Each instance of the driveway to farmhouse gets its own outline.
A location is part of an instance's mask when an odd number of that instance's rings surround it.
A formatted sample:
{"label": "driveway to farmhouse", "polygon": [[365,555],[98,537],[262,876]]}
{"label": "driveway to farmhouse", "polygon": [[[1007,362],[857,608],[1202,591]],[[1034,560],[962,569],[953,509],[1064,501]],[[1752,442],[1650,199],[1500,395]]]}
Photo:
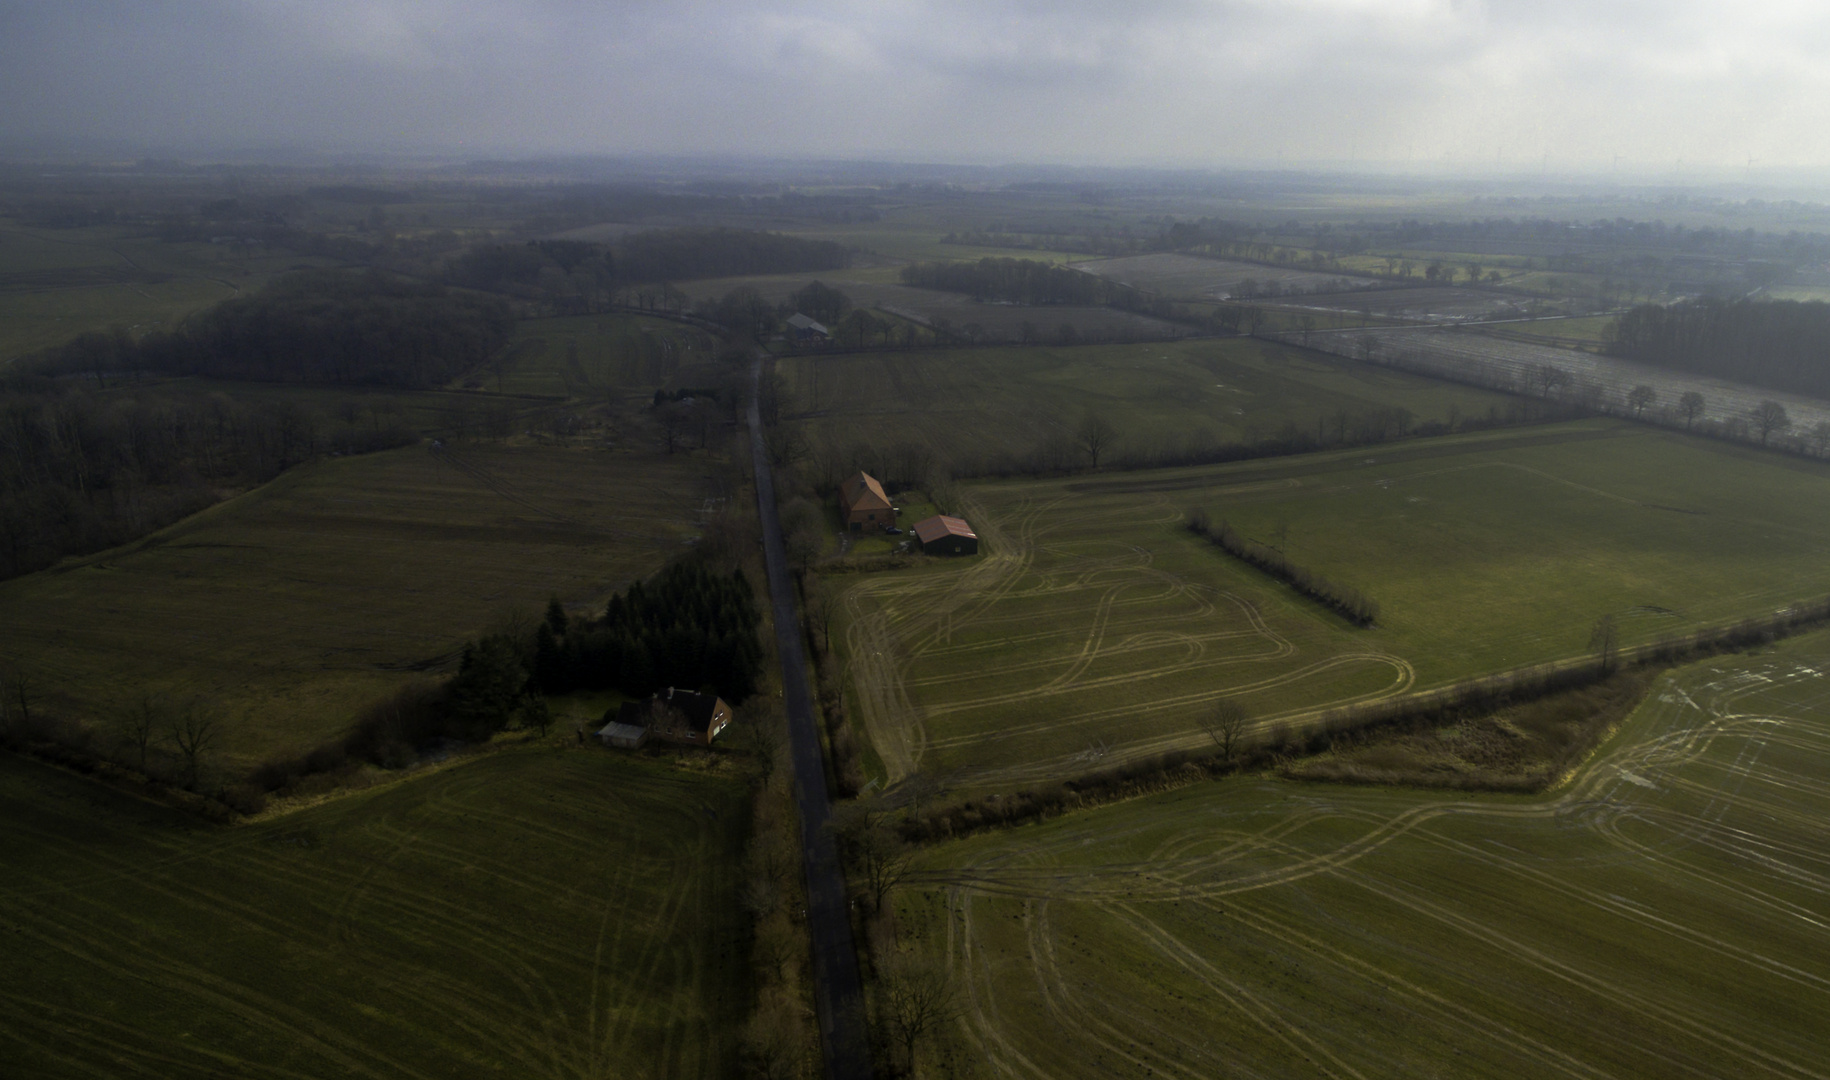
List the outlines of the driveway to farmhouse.
{"label": "driveway to farmhouse", "polygon": [[831,1080],[861,1080],[871,1076],[861,984],[843,878],[830,828],[830,806],[820,740],[815,722],[792,579],[788,574],[770,467],[764,445],[758,400],[762,355],[759,349],[752,371],[752,393],[748,408],[755,478],[778,652],[782,665],[784,703],[788,724],[808,890],[808,923],[812,942],[816,1005],[828,1075]]}

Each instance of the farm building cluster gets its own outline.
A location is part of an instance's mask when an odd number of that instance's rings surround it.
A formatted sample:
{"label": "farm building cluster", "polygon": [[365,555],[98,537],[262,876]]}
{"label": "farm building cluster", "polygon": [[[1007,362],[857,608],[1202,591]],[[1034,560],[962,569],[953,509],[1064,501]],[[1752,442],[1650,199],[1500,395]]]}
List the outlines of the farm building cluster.
{"label": "farm building cluster", "polygon": [[687,745],[708,746],[730,723],[733,709],[718,696],[669,688],[645,700],[624,702],[614,713],[605,715],[606,724],[595,733],[606,747],[637,748],[651,738]]}
{"label": "farm building cluster", "polygon": [[[880,531],[893,534],[902,532],[895,525],[900,511],[893,503],[878,480],[866,472],[860,471],[843,482],[839,489],[839,506],[841,520],[847,530],[854,532]],[[964,519],[948,515],[936,515],[915,524],[910,530],[924,554],[970,555],[978,552],[978,537]]]}

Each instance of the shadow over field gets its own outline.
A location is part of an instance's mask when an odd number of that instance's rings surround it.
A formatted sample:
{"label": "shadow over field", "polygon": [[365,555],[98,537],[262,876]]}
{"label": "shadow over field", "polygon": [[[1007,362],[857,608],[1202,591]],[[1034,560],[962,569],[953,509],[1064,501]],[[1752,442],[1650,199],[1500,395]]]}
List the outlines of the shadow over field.
{"label": "shadow over field", "polygon": [[[1221,699],[1241,703],[1263,728],[1326,706],[1437,686],[1500,670],[1584,655],[1595,621],[1612,614],[1625,645],[1761,614],[1830,590],[1830,468],[1619,422],[1590,421],[1207,468],[973,485],[962,489],[960,508],[985,540],[981,557],[864,577],[831,577],[854,707],[894,779],[920,768],[970,787],[1032,784],[1092,770],[1104,759],[1207,745],[1196,722]],[[1376,626],[1364,631],[1182,529],[1185,509],[1197,507],[1285,553],[1295,564],[1365,592],[1381,605]]]}
{"label": "shadow over field", "polygon": [[736,900],[748,807],[746,785],[601,753],[527,746],[260,824],[219,830],[12,756],[1,756],[0,914],[7,980],[0,988],[0,1059],[14,1076],[356,1077],[360,1078],[730,1076],[747,999],[746,917]]}
{"label": "shadow over field", "polygon": [[1668,674],[1620,733],[1562,794],[1546,798],[1462,797],[1239,777],[930,848],[897,903],[903,941],[952,966],[965,1010],[942,1053],[959,1076],[1028,1078],[1182,1076],[1820,1077],[1830,1042],[1830,955],[1822,946],[1830,892],[1829,833],[1830,693],[1821,664],[1830,636],[1820,632],[1757,656],[1722,657]]}
{"label": "shadow over field", "polygon": [[40,692],[79,715],[106,719],[147,692],[181,702],[195,695],[211,700],[227,722],[223,750],[229,764],[244,764],[306,749],[349,725],[357,710],[409,681],[452,668],[463,644],[503,613],[536,612],[549,596],[594,607],[616,589],[661,567],[692,534],[711,489],[704,460],[550,448],[424,445],[303,466],[269,484],[126,547],[0,584],[0,657],[31,675]]}

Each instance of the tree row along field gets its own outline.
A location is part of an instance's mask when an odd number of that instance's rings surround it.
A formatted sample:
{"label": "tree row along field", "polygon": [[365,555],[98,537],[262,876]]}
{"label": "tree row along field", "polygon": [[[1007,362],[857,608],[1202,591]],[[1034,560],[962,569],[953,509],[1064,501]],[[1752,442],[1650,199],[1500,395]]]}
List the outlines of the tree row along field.
{"label": "tree row along field", "polygon": [[902,942],[952,972],[961,1014],[927,1059],[964,1077],[1320,1076],[1363,1079],[1427,1075],[1581,1078],[1698,1076],[1819,1077],[1830,1042],[1830,958],[1820,946],[1830,880],[1825,861],[1830,731],[1822,657],[1830,636],[1821,632],[1757,654],[1717,658],[1669,673],[1617,735],[1563,790],[1545,797],[1451,797],[1406,790],[1289,783],[1254,777],[1198,784],[1025,828],[929,846],[896,902]]}
{"label": "tree row along field", "polygon": [[[1106,759],[1206,745],[1197,722],[1222,699],[1244,705],[1262,732],[1281,718],[1585,653],[1594,623],[1613,615],[1623,646],[1757,615],[1830,591],[1830,468],[1619,421],[1586,421],[1205,468],[962,485],[956,504],[983,539],[979,559],[827,581],[841,632],[854,708],[894,780],[919,768],[968,787],[999,789],[1089,772]],[[1187,532],[1185,514],[1198,508],[1312,573],[1359,590],[1379,606],[1375,626],[1364,630]]]}
{"label": "tree row along field", "polygon": [[1125,345],[794,357],[778,364],[793,406],[816,452],[855,457],[854,447],[879,454],[899,446],[914,446],[958,471],[972,472],[1052,446],[1070,468],[1076,461],[1073,427],[1088,410],[1104,416],[1119,433],[1112,460],[1185,448],[1275,438],[1291,426],[1313,434],[1322,420],[1405,409],[1417,423],[1503,411],[1512,403],[1506,396],[1255,340],[1235,340]]}
{"label": "tree row along field", "polygon": [[1249,280],[1262,289],[1273,285],[1279,294],[1335,293],[1357,286],[1376,288],[1378,283],[1368,278],[1236,261],[1204,258],[1171,252],[1075,262],[1074,269],[1101,276],[1173,299],[1208,299],[1240,295],[1240,282]]}
{"label": "tree row along field", "polygon": [[1685,423],[1672,413],[1685,392],[1701,393],[1706,405],[1696,421],[1743,421],[1764,399],[1782,403],[1794,427],[1802,430],[1830,418],[1830,403],[1802,395],[1674,371],[1626,359],[1494,337],[1471,332],[1428,328],[1355,330],[1283,336],[1314,349],[1462,381],[1505,387],[1525,394],[1542,395],[1544,373],[1551,368],[1566,374],[1571,381],[1557,392],[1571,400],[1581,400],[1584,388],[1592,387],[1600,396],[1599,403],[1615,410],[1626,410],[1627,395],[1637,385],[1652,386],[1658,397],[1649,411],[1672,423]]}
{"label": "tree row along field", "polygon": [[104,722],[149,693],[179,704],[197,697],[213,704],[225,723],[225,763],[249,765],[277,754],[301,752],[342,730],[359,710],[408,682],[454,667],[460,647],[503,613],[535,611],[551,596],[596,605],[617,589],[660,568],[692,536],[712,489],[703,459],[541,446],[424,445],[303,466],[260,488],[130,545],[0,584],[0,653],[51,703]]}
{"label": "tree row along field", "polygon": [[0,1056],[13,1074],[47,1078],[134,1074],[237,1078],[530,1076],[730,1076],[736,1065],[736,1036],[748,1004],[747,919],[736,899],[749,804],[746,785],[603,754],[527,746],[235,830],[221,830],[16,757],[0,757],[0,806],[9,825],[0,841],[0,916],[8,980],[0,992]]}

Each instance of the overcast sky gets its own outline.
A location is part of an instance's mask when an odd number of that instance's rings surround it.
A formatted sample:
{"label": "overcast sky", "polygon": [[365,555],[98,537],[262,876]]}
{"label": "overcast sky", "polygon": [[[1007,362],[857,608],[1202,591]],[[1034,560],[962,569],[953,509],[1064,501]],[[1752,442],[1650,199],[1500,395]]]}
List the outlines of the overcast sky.
{"label": "overcast sky", "polygon": [[980,162],[1055,162],[1208,166],[1377,164],[1527,169],[1624,168],[1830,167],[1830,4],[1764,0],[1042,0],[885,0],[866,3],[736,0],[0,0],[0,149],[100,146],[179,149],[268,147],[461,153],[717,153]]}

